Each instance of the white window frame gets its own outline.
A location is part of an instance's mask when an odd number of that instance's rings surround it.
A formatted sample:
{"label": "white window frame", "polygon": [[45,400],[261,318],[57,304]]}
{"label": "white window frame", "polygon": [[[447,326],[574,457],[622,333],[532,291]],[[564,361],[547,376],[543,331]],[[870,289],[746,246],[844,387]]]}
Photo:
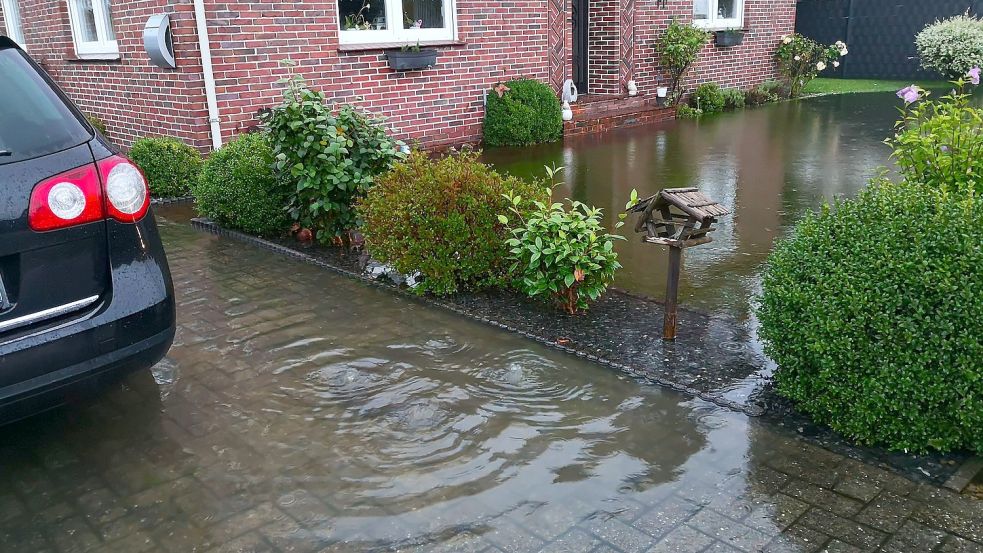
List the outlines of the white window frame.
{"label": "white window frame", "polygon": [[[23,21],[22,14],[19,8],[18,0],[0,0],[3,10],[7,36],[17,43],[21,48],[26,50],[26,44],[23,32]],[[16,28],[13,20],[16,19]],[[16,15],[15,19],[12,15]]]}
{"label": "white window frame", "polygon": [[[337,0],[333,0],[338,11],[339,43],[343,45],[375,44],[394,43],[406,44],[427,43],[457,40],[457,17],[456,0],[442,0],[444,25],[442,28],[402,29],[403,21],[402,0],[386,0],[385,16],[390,29],[380,30],[347,30],[343,28],[345,15],[340,13]],[[398,22],[399,28],[392,28],[393,21]]]}
{"label": "white window frame", "polygon": [[81,41],[80,23],[77,19],[76,0],[66,0],[76,54],[81,59],[119,59],[119,53],[117,40],[108,40],[109,31],[106,27],[106,21],[110,19],[103,11],[103,3],[99,0],[92,0],[93,12],[96,25],[97,41]]}
{"label": "white window frame", "polygon": [[[708,19],[693,19],[694,26],[711,30],[736,29],[742,29],[744,26],[744,8],[745,0],[735,0],[735,9],[736,15],[732,18],[721,18],[717,15],[719,5],[717,0],[707,0],[708,6]],[[694,0],[694,8],[696,0]]]}

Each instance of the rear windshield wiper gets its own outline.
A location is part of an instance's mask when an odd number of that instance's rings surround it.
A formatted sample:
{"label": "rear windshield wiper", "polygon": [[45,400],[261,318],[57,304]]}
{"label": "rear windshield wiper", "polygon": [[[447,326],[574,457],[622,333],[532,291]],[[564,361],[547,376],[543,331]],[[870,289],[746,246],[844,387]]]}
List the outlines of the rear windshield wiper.
{"label": "rear windshield wiper", "polygon": [[0,157],[5,157],[12,156],[13,152],[8,150],[0,150]]}

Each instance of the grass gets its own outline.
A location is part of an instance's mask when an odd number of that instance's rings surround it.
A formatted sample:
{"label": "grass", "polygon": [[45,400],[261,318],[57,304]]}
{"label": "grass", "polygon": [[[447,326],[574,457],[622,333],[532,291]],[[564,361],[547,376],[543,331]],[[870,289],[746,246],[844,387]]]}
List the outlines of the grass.
{"label": "grass", "polygon": [[916,84],[927,89],[938,89],[951,86],[951,84],[944,81],[912,81],[865,79],[816,78],[804,88],[803,94],[840,94],[896,91],[911,84]]}

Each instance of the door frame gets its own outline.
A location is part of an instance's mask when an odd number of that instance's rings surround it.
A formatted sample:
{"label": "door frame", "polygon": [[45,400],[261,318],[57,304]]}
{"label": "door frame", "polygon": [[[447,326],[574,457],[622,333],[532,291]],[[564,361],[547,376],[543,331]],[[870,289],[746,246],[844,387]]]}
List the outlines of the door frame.
{"label": "door frame", "polygon": [[572,42],[573,80],[580,94],[588,93],[589,43],[588,37],[589,25],[589,13],[588,0],[572,0],[571,4]]}

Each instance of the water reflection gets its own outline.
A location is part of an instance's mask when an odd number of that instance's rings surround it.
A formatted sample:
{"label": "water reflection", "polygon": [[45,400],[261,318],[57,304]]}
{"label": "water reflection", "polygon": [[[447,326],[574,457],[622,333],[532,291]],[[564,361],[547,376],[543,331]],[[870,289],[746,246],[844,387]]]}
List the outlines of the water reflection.
{"label": "water reflection", "polygon": [[[881,141],[890,134],[897,115],[895,97],[883,93],[825,97],[726,114],[701,121],[681,121],[591,136],[558,144],[519,149],[494,149],[484,152],[484,159],[504,170],[523,176],[541,176],[544,163],[567,166],[562,193],[605,208],[610,221],[623,207],[633,187],[652,194],[660,188],[694,186],[701,188],[708,196],[732,208],[733,214],[720,220],[714,243],[687,250],[680,294],[684,305],[743,318],[748,317],[748,298],[771,246],[804,212],[839,194],[852,195],[863,186],[888,160],[889,151]],[[660,298],[665,288],[666,256],[665,249],[642,244],[632,236],[628,242],[617,245],[625,269],[619,274],[617,286]]]}

